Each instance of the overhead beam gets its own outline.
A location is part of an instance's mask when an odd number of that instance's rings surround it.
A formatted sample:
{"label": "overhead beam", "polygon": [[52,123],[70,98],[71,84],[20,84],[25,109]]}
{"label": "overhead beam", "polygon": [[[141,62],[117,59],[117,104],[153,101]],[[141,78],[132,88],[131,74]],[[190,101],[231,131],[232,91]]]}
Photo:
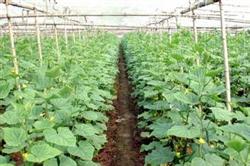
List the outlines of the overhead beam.
{"label": "overhead beam", "polygon": [[[191,7],[188,8],[181,11],[180,14],[183,15],[193,10],[204,7],[205,6],[213,4],[217,2],[219,2],[219,0],[205,0],[202,2],[200,2]],[[163,19],[158,22],[154,23],[151,23],[147,25],[159,24],[174,17],[175,16],[171,16],[167,18],[165,18]]]}
{"label": "overhead beam", "polygon": [[185,9],[180,12],[181,15],[182,13],[182,15],[187,13],[193,10],[195,10],[199,8],[200,8],[213,4],[217,2],[219,2],[219,0],[203,0],[205,1],[196,4],[189,8]]}

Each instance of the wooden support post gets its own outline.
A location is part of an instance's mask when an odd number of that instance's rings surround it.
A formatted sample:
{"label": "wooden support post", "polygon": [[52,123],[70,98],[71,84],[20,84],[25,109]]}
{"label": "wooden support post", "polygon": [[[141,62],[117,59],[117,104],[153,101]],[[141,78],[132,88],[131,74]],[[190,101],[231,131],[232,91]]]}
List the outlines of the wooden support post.
{"label": "wooden support post", "polygon": [[7,0],[5,1],[6,11],[6,15],[8,19],[8,23],[9,35],[11,47],[12,53],[12,59],[14,67],[14,72],[16,76],[16,86],[18,90],[22,90],[21,89],[19,81],[19,67],[16,53],[14,37],[12,26],[11,19],[9,16],[9,1]]}
{"label": "wooden support post", "polygon": [[59,46],[58,37],[57,27],[55,23],[54,26],[54,32],[56,44],[57,56],[58,62],[59,62],[61,54],[60,55],[60,50]]}
{"label": "wooden support post", "polygon": [[[41,45],[40,30],[37,18],[36,16],[35,18],[36,31],[37,41],[38,48],[39,58],[40,66],[44,65],[43,64],[43,58]],[[34,13],[36,15],[37,15],[37,12],[35,8]]]}
{"label": "wooden support post", "polygon": [[194,39],[195,43],[198,43],[198,36],[197,32],[196,19],[194,10],[192,10],[193,20],[193,29]]}
{"label": "wooden support post", "polygon": [[[193,22],[193,36],[195,44],[199,43],[198,42],[197,25],[196,27],[196,18],[194,10],[192,10]],[[201,55],[198,55],[196,59],[197,66],[198,65],[200,65],[200,57],[199,56]]]}
{"label": "wooden support post", "polygon": [[79,40],[81,40],[81,31],[79,26],[78,31]]}
{"label": "wooden support post", "polygon": [[176,28],[178,32],[179,27],[178,20],[178,16],[175,16]]}
{"label": "wooden support post", "polygon": [[228,111],[232,111],[231,104],[231,92],[230,77],[230,73],[229,68],[230,70],[228,54],[227,42],[227,38],[225,22],[224,13],[223,4],[223,0],[219,0],[220,13],[221,17],[221,27],[222,41],[224,57],[224,68],[225,78],[226,96],[226,101],[227,109]]}
{"label": "wooden support post", "polygon": [[68,40],[67,27],[66,22],[67,22],[65,18],[64,20],[64,24],[65,22],[64,28],[64,32],[65,44],[67,50],[68,48]]}
{"label": "wooden support post", "polygon": [[[78,32],[79,40],[81,40],[81,35],[80,24],[79,22],[78,28]],[[78,19],[80,23],[80,16],[78,16]]]}
{"label": "wooden support post", "polygon": [[171,28],[169,22],[169,20],[167,20],[168,31],[169,37],[169,41],[171,44],[172,40],[172,35]]}
{"label": "wooden support post", "polygon": [[74,25],[72,25],[72,31],[73,41],[75,44],[76,41],[74,29]]}

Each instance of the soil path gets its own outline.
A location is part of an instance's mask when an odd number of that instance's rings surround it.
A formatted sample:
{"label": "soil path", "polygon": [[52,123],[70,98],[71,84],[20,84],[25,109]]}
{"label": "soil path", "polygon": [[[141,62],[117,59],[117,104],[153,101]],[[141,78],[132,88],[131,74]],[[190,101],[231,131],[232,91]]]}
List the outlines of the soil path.
{"label": "soil path", "polygon": [[119,69],[119,74],[117,80],[116,86],[117,92],[117,98],[114,102],[115,111],[109,113],[109,118],[107,135],[108,137],[108,142],[104,148],[96,158],[98,162],[100,162],[104,166],[143,166],[143,157],[139,151],[140,147],[140,143],[138,131],[136,127],[137,125],[137,117],[136,108],[133,100],[131,96],[132,89],[129,83],[127,74],[125,60],[124,61],[123,51],[121,47],[120,51],[119,64],[118,63]]}

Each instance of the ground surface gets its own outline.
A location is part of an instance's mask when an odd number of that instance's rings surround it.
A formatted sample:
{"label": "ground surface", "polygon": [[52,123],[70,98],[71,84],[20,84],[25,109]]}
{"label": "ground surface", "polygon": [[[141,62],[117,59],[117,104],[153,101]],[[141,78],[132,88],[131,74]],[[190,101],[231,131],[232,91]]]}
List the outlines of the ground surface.
{"label": "ground surface", "polygon": [[138,131],[136,127],[137,125],[137,112],[134,101],[131,96],[132,89],[129,82],[127,73],[122,48],[120,52],[119,62],[118,67],[119,65],[119,74],[117,80],[116,86],[117,92],[117,98],[114,102],[115,111],[109,113],[108,131],[107,132],[108,142],[104,148],[96,157],[96,160],[101,163],[102,166],[143,166],[143,156],[140,152],[140,140]]}

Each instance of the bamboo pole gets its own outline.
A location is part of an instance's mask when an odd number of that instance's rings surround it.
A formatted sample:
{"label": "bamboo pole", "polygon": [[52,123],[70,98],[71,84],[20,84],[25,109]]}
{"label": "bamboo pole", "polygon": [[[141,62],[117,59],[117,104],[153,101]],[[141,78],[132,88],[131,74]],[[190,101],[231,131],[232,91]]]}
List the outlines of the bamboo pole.
{"label": "bamboo pole", "polygon": [[9,16],[9,1],[7,0],[5,1],[6,11],[6,15],[8,18],[8,23],[9,35],[11,47],[12,53],[12,59],[14,67],[14,72],[16,76],[16,86],[18,90],[22,90],[21,89],[19,81],[19,67],[17,58],[15,45],[14,40],[15,40],[14,37],[12,26],[11,19],[7,16]]}
{"label": "bamboo pole", "polygon": [[[78,26],[78,35],[80,41],[81,39],[81,33],[80,26]],[[78,19],[80,22],[80,18],[78,14]]]}
{"label": "bamboo pole", "polygon": [[[193,36],[195,44],[199,43],[198,42],[198,38],[197,29],[196,22],[195,13],[193,9],[192,12],[193,17],[194,15],[193,20]],[[196,63],[199,67],[200,63],[200,57],[199,56],[201,55],[198,55],[196,59]]]}
{"label": "bamboo pole", "polygon": [[60,53],[59,45],[58,38],[57,26],[55,24],[54,26],[54,32],[56,44],[57,57],[58,61],[59,62],[61,54]]}
{"label": "bamboo pole", "polygon": [[[65,44],[67,50],[68,48],[68,38],[67,27],[68,26],[64,25],[64,32]],[[64,20],[65,22],[66,24],[66,19]]]}
{"label": "bamboo pole", "polygon": [[73,41],[75,44],[76,40],[74,30],[74,25],[72,23],[72,33]]}
{"label": "bamboo pole", "polygon": [[169,37],[169,41],[171,44],[172,40],[172,32],[170,27],[169,20],[167,20],[168,31]]}
{"label": "bamboo pole", "polygon": [[226,96],[226,101],[227,109],[228,111],[232,111],[231,104],[231,92],[230,77],[230,73],[229,68],[230,70],[228,54],[227,42],[227,38],[225,22],[224,13],[223,4],[222,0],[219,0],[219,4],[221,17],[221,24],[222,42],[224,58],[224,68],[225,78]]}
{"label": "bamboo pole", "polygon": [[[40,30],[37,18],[36,16],[35,19],[36,30],[37,42],[38,48],[39,58],[40,66],[44,65],[43,64],[43,58],[41,45]],[[34,9],[34,12],[37,16],[37,12],[36,9]]]}

